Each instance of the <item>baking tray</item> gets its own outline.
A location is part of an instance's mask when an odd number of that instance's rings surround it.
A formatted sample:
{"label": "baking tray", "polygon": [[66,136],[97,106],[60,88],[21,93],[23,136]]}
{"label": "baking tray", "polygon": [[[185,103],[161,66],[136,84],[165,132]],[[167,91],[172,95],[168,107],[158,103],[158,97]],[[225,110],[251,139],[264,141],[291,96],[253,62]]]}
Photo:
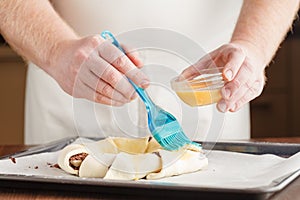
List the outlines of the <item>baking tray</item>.
{"label": "baking tray", "polygon": [[[61,179],[38,176],[6,175],[0,174],[0,187],[10,187],[13,185],[14,188],[27,188],[39,190],[45,189],[46,190],[79,192],[109,194],[130,195],[143,198],[152,199],[168,198],[179,199],[185,198],[218,199],[266,199],[275,193],[280,191],[300,175],[300,169],[279,179],[274,180],[272,184],[264,188],[238,189],[209,188],[178,184],[174,184],[161,182],[143,181],[122,181],[118,180],[88,179],[83,179],[65,178]],[[220,142],[214,143],[204,142],[200,142],[204,148],[227,151],[254,154],[272,154],[284,157],[288,157],[300,151],[300,144],[280,143],[252,142]],[[11,156],[15,158],[23,156],[46,152],[53,152],[61,149],[67,145],[75,141],[77,137],[61,139],[60,140],[43,145],[30,148],[24,151],[18,152],[13,154],[0,157],[0,159],[6,159]],[[100,138],[92,138],[96,140]]]}

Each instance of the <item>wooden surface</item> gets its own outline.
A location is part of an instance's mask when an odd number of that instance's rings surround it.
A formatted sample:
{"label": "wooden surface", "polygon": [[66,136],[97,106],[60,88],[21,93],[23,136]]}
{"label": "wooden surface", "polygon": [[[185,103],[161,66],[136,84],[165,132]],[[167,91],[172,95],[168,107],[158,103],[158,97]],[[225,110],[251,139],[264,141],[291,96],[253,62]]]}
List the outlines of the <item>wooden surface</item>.
{"label": "wooden surface", "polygon": [[295,29],[280,46],[276,55],[272,61],[266,69],[266,74],[267,80],[262,94],[251,102],[251,136],[264,138],[267,137],[300,137],[300,128],[299,124],[300,114],[300,81],[299,77],[300,71],[299,65],[300,61],[299,50],[300,52],[300,20],[298,19],[295,24]]}
{"label": "wooden surface", "polygon": [[[62,199],[66,200],[73,199],[77,200],[78,199],[106,199],[104,200],[113,199],[152,199],[145,196],[126,196],[115,193],[114,195],[105,194],[97,193],[69,192],[65,191],[56,191],[44,189],[42,190],[18,189],[11,185],[11,187],[3,188],[0,187],[0,199],[12,199],[16,200],[31,199],[39,200],[39,199],[43,200],[54,199]],[[295,200],[300,199],[300,177],[286,187],[284,190],[277,194],[274,195],[269,199],[274,200],[288,200],[290,199]],[[2,156],[29,148],[29,146],[19,145],[2,145],[0,148],[0,156]],[[255,139],[250,140],[252,141],[264,141],[273,142],[296,143],[300,143],[300,137],[295,138],[277,138]]]}
{"label": "wooden surface", "polygon": [[22,59],[7,46],[0,46],[0,91],[1,95],[0,102],[0,119],[1,123],[0,130],[0,144],[23,144],[24,136],[23,138],[24,126],[24,102],[25,98],[26,66]]}

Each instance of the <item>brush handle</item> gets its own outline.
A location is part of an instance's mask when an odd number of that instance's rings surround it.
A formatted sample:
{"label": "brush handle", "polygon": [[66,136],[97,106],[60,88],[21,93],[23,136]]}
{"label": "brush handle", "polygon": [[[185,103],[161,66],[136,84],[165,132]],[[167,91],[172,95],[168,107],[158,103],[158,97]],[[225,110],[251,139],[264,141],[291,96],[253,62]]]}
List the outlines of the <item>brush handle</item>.
{"label": "brush handle", "polygon": [[143,88],[137,86],[131,79],[127,78],[128,80],[134,88],[135,90],[138,94],[142,100],[145,104],[148,110],[149,109],[151,109],[149,108],[154,106],[154,104],[153,102],[147,93]]}
{"label": "brush handle", "polygon": [[[137,86],[132,80],[127,77],[127,78],[129,82],[133,87],[145,104],[148,110],[151,106],[155,105],[147,93],[143,88]],[[125,54],[125,52],[124,50],[119,43],[112,33],[109,31],[103,31],[101,34],[101,36],[105,39],[111,38],[112,40],[112,44],[116,46],[119,49]]]}

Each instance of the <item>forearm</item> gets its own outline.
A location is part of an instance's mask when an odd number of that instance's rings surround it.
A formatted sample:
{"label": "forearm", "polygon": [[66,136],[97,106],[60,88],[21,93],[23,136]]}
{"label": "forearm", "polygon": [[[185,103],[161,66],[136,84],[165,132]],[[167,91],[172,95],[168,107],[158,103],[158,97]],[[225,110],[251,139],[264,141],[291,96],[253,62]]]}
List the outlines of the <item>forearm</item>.
{"label": "forearm", "polygon": [[0,17],[1,21],[0,26],[0,32],[13,49],[14,49],[22,56],[26,59],[30,60],[47,71],[49,66],[52,53],[55,49],[58,43],[65,40],[75,39],[77,37],[73,30],[62,20],[54,10],[48,0],[0,0]]}
{"label": "forearm", "polygon": [[278,47],[284,38],[287,32],[291,27],[292,22],[299,7],[299,0],[244,0],[244,1],[238,21],[232,37],[232,42],[240,43],[245,44],[252,50],[253,50],[255,55],[259,55],[261,59],[261,64],[264,66],[268,65],[275,53]]}

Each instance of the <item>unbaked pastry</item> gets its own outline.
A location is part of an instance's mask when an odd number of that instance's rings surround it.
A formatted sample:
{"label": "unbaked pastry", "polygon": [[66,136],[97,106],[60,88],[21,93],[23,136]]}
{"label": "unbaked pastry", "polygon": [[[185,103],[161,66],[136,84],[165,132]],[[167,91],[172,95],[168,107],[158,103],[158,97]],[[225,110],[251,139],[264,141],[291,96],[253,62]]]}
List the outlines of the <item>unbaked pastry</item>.
{"label": "unbaked pastry", "polygon": [[202,149],[193,145],[188,145],[177,151],[171,151],[163,150],[161,146],[153,138],[149,137],[135,139],[133,138],[111,137],[101,140],[84,144],[71,144],[62,149],[58,158],[58,166],[68,173],[76,175],[80,177],[88,177],[109,179],[136,180],[143,178],[150,179],[158,179],[197,171],[204,168],[208,165],[208,161],[203,153]]}

